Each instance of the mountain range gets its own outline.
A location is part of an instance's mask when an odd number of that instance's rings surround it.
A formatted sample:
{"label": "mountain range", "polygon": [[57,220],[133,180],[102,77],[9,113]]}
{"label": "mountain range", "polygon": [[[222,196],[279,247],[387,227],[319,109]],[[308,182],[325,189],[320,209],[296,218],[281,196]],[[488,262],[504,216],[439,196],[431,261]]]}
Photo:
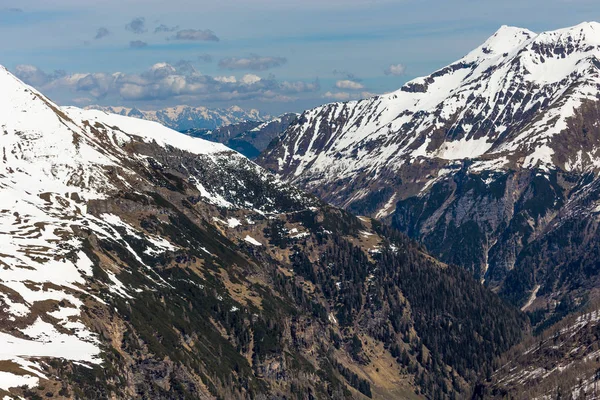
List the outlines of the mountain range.
{"label": "mountain range", "polygon": [[103,106],[93,105],[85,108],[104,111],[108,113],[138,118],[161,123],[163,125],[177,131],[184,131],[192,129],[205,129],[210,130],[246,121],[257,121],[261,122],[271,118],[270,117],[261,115],[259,111],[254,109],[246,110],[236,106],[232,106],[225,109],[212,109],[205,107],[195,107],[183,105],[157,110],[140,110],[136,108],[132,108],[112,106]]}
{"label": "mountain range", "polygon": [[600,188],[600,132],[598,126],[600,103],[600,23],[583,23],[574,27],[537,34],[525,29],[504,26],[484,43],[461,59],[425,77],[409,81],[398,91],[360,101],[327,104],[307,111],[257,161],[286,180],[352,212],[380,219],[424,243],[431,252],[445,262],[463,266],[489,287],[514,304],[527,310],[549,309],[544,319],[551,320],[558,304],[579,304],[598,287]]}
{"label": "mountain range", "polygon": [[[600,378],[598,292],[600,285],[600,23],[583,23],[574,27],[541,33],[505,26],[468,55],[428,76],[408,82],[395,92],[359,101],[335,103],[265,121],[251,112],[237,120],[212,115],[209,127],[198,126],[208,111],[183,107],[148,113],[128,109],[86,110],[56,104],[0,67],[0,267],[0,396],[71,398],[384,399],[595,398]],[[186,136],[154,121],[186,131]]]}
{"label": "mountain range", "polygon": [[528,328],[525,316],[474,280],[464,269],[439,262],[408,237],[370,218],[359,218],[289,185],[226,146],[181,134],[154,122],[93,110],[59,106],[0,67],[0,264],[0,394],[5,398],[150,398],[154,399],[415,398],[468,397],[483,375],[492,373],[495,359],[519,342]]}

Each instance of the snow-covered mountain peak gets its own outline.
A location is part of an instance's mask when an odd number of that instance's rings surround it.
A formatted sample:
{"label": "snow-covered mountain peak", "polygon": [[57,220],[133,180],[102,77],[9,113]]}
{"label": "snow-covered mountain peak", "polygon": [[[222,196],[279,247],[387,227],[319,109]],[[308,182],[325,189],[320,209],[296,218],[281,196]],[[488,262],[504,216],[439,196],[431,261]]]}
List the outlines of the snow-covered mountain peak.
{"label": "snow-covered mountain peak", "polygon": [[574,26],[541,33],[537,35],[534,41],[540,43],[550,43],[554,44],[567,43],[571,43],[574,45],[600,45],[600,23],[596,22],[583,22]]}
{"label": "snow-covered mountain peak", "polygon": [[2,92],[0,96],[0,111],[3,125],[16,124],[26,129],[33,126],[38,123],[36,120],[43,117],[45,123],[56,119],[57,115],[51,108],[59,108],[34,89],[26,85],[13,75],[4,67],[0,65],[0,84],[2,88]]}
{"label": "snow-covered mountain peak", "polygon": [[544,32],[538,34],[527,29],[504,25],[480,46],[467,55],[462,61],[470,62],[502,56],[506,57],[517,52],[542,52],[548,55],[563,57],[573,51],[589,52],[596,46],[600,45],[600,22],[584,22],[575,26]]}
{"label": "snow-covered mountain peak", "polygon": [[103,187],[107,182],[100,176],[88,168],[92,163],[105,166],[114,164],[114,158],[104,151],[85,130],[82,125],[74,120],[56,105],[37,91],[19,80],[2,67],[0,71],[0,86],[2,90],[0,97],[0,124],[2,141],[0,143],[3,158],[0,167],[0,173],[6,176],[15,176],[14,185],[24,185],[34,192],[36,187],[41,191],[46,190],[45,186],[53,184],[74,185],[82,189],[92,186]]}
{"label": "snow-covered mountain peak", "polygon": [[526,29],[504,25],[500,28],[488,39],[480,46],[468,54],[463,60],[465,62],[473,62],[485,59],[489,59],[506,54],[511,52],[536,36],[534,32]]}
{"label": "snow-covered mountain peak", "polygon": [[565,147],[566,133],[574,116],[583,105],[598,100],[600,92],[600,23],[584,23],[574,27],[536,34],[526,29],[504,26],[481,45],[466,56],[430,75],[412,80],[397,91],[357,102],[327,104],[304,113],[295,125],[290,127],[277,147],[264,154],[265,164],[296,181],[306,180],[316,186],[331,180],[346,179],[350,182],[358,175],[369,173],[375,180],[382,169],[400,169],[420,158],[450,161],[485,158],[472,168],[493,164],[494,169],[511,167],[581,169],[600,168],[600,143],[572,142]]}
{"label": "snow-covered mountain peak", "polygon": [[[158,122],[172,129],[179,131],[184,131],[192,129],[216,129],[220,127],[248,121],[258,121],[269,120],[269,116],[263,115],[256,109],[245,110],[235,105],[225,109],[212,109],[202,106],[194,107],[187,105],[180,105],[157,110],[142,110],[135,108],[92,105],[85,108],[88,109],[98,109],[109,113],[138,118]],[[151,73],[158,73],[161,69],[155,69]]]}

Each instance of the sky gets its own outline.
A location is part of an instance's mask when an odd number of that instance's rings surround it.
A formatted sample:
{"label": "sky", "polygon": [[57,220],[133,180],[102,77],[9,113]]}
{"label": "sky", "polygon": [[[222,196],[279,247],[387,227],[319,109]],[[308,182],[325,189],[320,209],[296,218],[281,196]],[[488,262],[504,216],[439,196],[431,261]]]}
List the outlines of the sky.
{"label": "sky", "polygon": [[192,0],[0,0],[0,63],[24,81],[41,90],[59,104],[83,106],[94,104],[155,109],[182,104],[215,108],[225,108],[235,105],[273,115],[291,111],[298,112],[323,103],[356,99],[397,90],[407,81],[430,73],[458,59],[482,43],[502,25],[520,26],[538,32],[572,26],[584,21],[600,21],[600,5],[597,0],[222,0],[215,1]]}

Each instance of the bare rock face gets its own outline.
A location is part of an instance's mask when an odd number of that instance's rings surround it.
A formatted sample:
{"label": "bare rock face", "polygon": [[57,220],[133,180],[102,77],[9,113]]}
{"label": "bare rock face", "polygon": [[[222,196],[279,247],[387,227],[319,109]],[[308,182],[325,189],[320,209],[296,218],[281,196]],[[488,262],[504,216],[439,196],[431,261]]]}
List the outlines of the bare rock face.
{"label": "bare rock face", "polygon": [[[328,104],[308,111],[259,157],[258,163],[274,171],[286,180],[352,212],[381,219],[422,242],[443,261],[463,266],[490,287],[521,307],[527,304],[536,287],[540,285],[534,307],[560,302],[567,295],[588,293],[590,284],[581,282],[580,272],[573,270],[583,256],[577,239],[589,243],[593,239],[598,218],[598,199],[590,187],[600,172],[600,134],[598,123],[600,99],[600,23],[584,23],[574,27],[538,34],[519,28],[503,27],[483,44],[460,60],[428,76],[411,81],[398,91],[360,101]],[[572,239],[557,244],[558,231]],[[588,269],[588,275],[594,282],[599,274]],[[568,229],[579,229],[586,225],[585,234]]]}

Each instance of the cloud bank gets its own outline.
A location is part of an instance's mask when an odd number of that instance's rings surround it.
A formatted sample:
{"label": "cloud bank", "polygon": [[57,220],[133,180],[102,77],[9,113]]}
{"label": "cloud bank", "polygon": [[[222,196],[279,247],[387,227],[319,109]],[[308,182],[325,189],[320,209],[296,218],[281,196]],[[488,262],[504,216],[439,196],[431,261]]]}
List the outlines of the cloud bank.
{"label": "cloud bank", "polygon": [[337,81],[335,86],[339,89],[354,90],[361,90],[365,88],[364,85],[358,82],[350,80],[341,80]]}
{"label": "cloud bank", "polygon": [[321,96],[326,99],[335,101],[339,101],[343,102],[344,101],[357,100],[372,97],[377,95],[366,91],[349,93],[351,92],[336,92],[328,91]]}
{"label": "cloud bank", "polygon": [[197,71],[189,61],[181,61],[175,64],[159,63],[140,73],[128,74],[119,72],[111,73],[78,73],[68,74],[63,71],[47,73],[32,65],[20,65],[15,68],[15,75],[27,83],[45,91],[72,91],[74,99],[96,101],[103,99],[111,102],[120,101],[144,101],[165,100],[188,101],[221,101],[244,100],[271,101],[295,101],[300,94],[320,91],[319,80],[313,82],[295,81],[279,81],[272,76],[264,78],[254,74],[246,74],[239,78],[232,76],[219,76],[215,77],[204,75]]}

